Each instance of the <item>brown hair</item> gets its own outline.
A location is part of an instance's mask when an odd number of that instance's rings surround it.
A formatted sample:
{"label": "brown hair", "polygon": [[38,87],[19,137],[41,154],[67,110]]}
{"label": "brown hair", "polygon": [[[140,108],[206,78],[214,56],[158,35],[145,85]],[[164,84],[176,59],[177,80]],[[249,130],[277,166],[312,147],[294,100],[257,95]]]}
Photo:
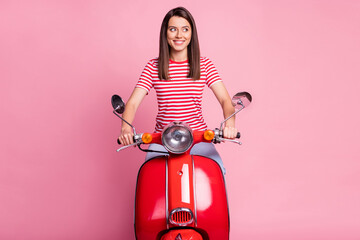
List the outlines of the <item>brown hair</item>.
{"label": "brown hair", "polygon": [[158,71],[159,79],[164,80],[169,80],[169,57],[170,47],[167,41],[167,33],[168,23],[171,17],[176,16],[184,18],[190,23],[192,32],[191,39],[189,44],[187,48],[188,54],[188,58],[190,69],[188,77],[195,80],[200,79],[200,51],[198,37],[195,22],[190,12],[186,9],[182,7],[178,7],[169,11],[165,16],[162,23],[160,32],[159,57],[159,64]]}

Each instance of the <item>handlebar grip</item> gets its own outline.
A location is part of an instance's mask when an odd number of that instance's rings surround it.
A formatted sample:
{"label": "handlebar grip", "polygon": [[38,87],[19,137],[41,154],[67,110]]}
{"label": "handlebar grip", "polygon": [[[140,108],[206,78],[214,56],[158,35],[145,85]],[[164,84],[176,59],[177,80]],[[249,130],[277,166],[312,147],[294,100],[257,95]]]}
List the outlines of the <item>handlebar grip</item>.
{"label": "handlebar grip", "polygon": [[[117,142],[120,146],[121,144],[121,143],[119,139],[120,138],[117,138]],[[135,137],[134,135],[133,140],[135,143]]]}
{"label": "handlebar grip", "polygon": [[236,138],[238,138],[239,139],[241,135],[240,136],[240,132],[237,132]]}

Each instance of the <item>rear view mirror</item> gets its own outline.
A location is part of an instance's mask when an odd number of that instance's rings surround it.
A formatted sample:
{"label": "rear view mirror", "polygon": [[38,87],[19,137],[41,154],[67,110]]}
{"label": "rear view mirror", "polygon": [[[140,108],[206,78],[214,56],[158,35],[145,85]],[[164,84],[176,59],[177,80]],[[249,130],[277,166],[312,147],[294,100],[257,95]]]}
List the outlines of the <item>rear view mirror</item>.
{"label": "rear view mirror", "polygon": [[235,94],[232,99],[233,106],[234,106],[236,110],[247,107],[251,103],[252,99],[252,96],[247,92],[240,92],[236,94]]}
{"label": "rear view mirror", "polygon": [[122,114],[124,112],[125,108],[125,104],[120,96],[116,95],[113,95],[111,99],[111,102],[114,109],[117,113]]}

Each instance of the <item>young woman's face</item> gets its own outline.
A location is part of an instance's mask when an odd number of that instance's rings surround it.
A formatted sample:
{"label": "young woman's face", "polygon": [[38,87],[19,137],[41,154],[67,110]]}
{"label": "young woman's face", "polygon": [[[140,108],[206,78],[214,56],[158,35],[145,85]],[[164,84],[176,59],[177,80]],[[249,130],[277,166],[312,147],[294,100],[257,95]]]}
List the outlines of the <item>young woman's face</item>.
{"label": "young woman's face", "polygon": [[174,17],[171,17],[168,23],[167,35],[167,39],[168,43],[171,48],[171,51],[180,52],[187,51],[187,46],[189,45],[191,38],[192,32],[190,23],[184,18],[176,16],[172,16]]}

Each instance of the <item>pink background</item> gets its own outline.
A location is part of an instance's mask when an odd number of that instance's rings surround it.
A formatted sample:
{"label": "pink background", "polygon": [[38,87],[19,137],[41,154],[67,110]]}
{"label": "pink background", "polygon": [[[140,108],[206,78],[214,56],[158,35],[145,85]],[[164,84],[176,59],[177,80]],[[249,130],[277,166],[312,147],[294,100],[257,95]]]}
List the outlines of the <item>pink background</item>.
{"label": "pink background", "polygon": [[[187,7],[193,14],[197,22],[202,54],[212,59],[219,71],[231,95],[242,90],[251,91],[254,100],[251,106],[238,115],[237,125],[242,134],[242,148],[229,143],[217,146],[226,165],[228,194],[231,213],[231,239],[256,240],[272,239],[281,240],[360,240],[360,180],[359,115],[360,65],[360,2],[355,0],[320,0],[290,1],[286,0],[194,1],[103,1],[5,1],[0,1],[0,104],[1,108],[0,195],[0,240],[34,239],[134,239],[133,226],[134,191],[137,171],[143,161],[144,154],[135,148],[117,154],[115,140],[120,131],[120,121],[111,113],[110,96],[115,93],[128,98],[146,62],[157,55],[159,29],[163,17],[169,9],[181,5]],[[152,91],[137,113],[135,124],[139,132],[153,130],[156,111],[155,95]],[[217,127],[221,119],[221,108],[209,89],[205,92],[204,113],[210,128]]]}

